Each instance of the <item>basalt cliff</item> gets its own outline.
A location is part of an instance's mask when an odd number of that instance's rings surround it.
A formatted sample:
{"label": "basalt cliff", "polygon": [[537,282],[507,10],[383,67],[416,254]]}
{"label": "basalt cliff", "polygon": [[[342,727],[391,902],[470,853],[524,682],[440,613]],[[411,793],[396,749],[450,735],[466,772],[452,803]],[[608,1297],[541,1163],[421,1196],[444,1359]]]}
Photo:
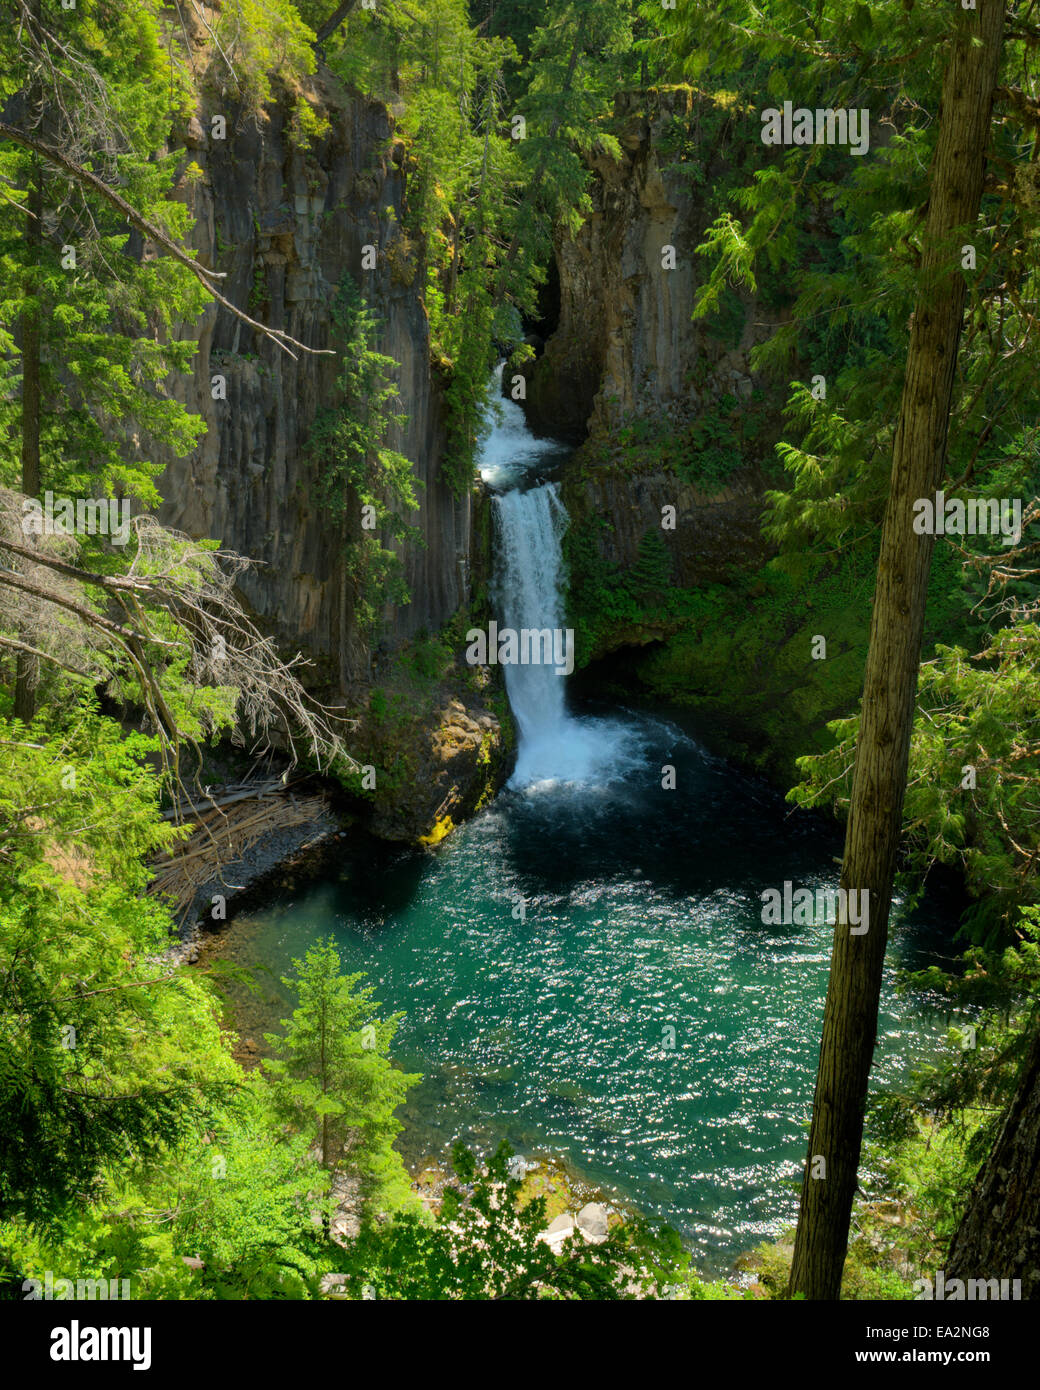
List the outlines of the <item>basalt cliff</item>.
{"label": "basalt cliff", "polygon": [[[791,312],[783,296],[727,288],[717,309],[701,318],[694,312],[711,263],[698,249],[724,205],[717,194],[755,154],[738,137],[739,115],[684,86],[618,95],[610,128],[620,144],[619,158],[602,152],[589,159],[591,211],[577,235],[557,238],[549,309],[537,358],[525,368],[527,417],[535,430],[569,439],[578,447],[564,474],[562,494],[572,521],[565,541],[570,570],[570,619],[576,630],[584,683],[590,691],[636,694],[683,705],[703,718],[706,741],[788,786],[794,775],[794,754],[811,748],[824,724],[854,703],[860,689],[870,578],[846,571],[822,575],[809,592],[768,565],[774,552],[761,533],[767,491],[784,481],[775,453],[791,372],[779,378],[754,369],[753,352]],[[809,659],[815,633],[830,637],[826,680]]]}
{"label": "basalt cliff", "polygon": [[[388,108],[340,86],[320,69],[310,94],[328,129],[309,142],[294,133],[289,93],[268,105],[260,119],[245,118],[202,88],[196,110],[171,137],[184,159],[179,192],[195,219],[191,242],[203,264],[223,272],[222,293],[251,317],[319,350],[331,346],[331,305],[343,275],[352,275],[380,320],[379,351],[393,358],[405,422],[387,442],[412,462],[418,509],[407,518],[418,534],[406,543],[384,540],[402,552],[409,602],[385,609],[374,633],[362,625],[341,532],[318,500],[315,470],[305,447],[319,408],[334,397],[337,357],[287,352],[214,303],[197,322],[178,326],[179,336],[198,340],[193,374],[173,381],[170,390],[206,420],[207,432],[190,456],[164,458],[162,521],[194,537],[210,537],[257,562],[241,581],[241,591],[257,620],[288,656],[301,651],[311,664],[305,678],[320,695],[347,706],[360,719],[351,752],[379,770],[371,824],[383,836],[415,841],[474,806],[504,774],[507,752],[496,712],[447,678],[428,681],[420,696],[407,680],[390,703],[408,713],[390,721],[377,692],[395,684],[395,661],[416,641],[437,633],[470,602],[474,538],[472,498],[455,493],[441,475],[445,414],[421,290],[422,268],[403,228],[409,193],[410,157]],[[376,247],[375,268],[364,269],[365,246]],[[212,116],[226,117],[226,131],[215,130]]]}

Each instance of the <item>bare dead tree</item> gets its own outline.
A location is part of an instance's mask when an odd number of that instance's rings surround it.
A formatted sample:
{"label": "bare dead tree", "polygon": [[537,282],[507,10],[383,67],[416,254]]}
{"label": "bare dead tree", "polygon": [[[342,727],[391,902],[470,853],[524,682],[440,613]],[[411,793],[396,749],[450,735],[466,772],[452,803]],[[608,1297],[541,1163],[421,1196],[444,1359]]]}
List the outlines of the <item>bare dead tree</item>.
{"label": "bare dead tree", "polygon": [[191,799],[181,770],[180,748],[197,743],[193,730],[172,709],[164,676],[173,662],[184,664],[187,689],[198,693],[190,716],[206,733],[217,726],[221,699],[233,701],[236,737],[266,748],[282,745],[294,764],[306,755],[321,769],[339,760],[356,767],[343,741],[353,723],[341,711],[320,704],[306,692],[298,674],[307,663],[299,653],[286,661],[247,614],[237,594],[237,581],[254,562],[232,552],[211,549],[142,515],[132,520],[132,556],[124,574],[98,574],[75,563],[75,542],[62,535],[26,536],[23,531],[23,494],[0,489],[0,647],[17,653],[26,645],[22,635],[32,617],[35,655],[44,662],[121,700],[142,705],[158,738],[164,773]]}

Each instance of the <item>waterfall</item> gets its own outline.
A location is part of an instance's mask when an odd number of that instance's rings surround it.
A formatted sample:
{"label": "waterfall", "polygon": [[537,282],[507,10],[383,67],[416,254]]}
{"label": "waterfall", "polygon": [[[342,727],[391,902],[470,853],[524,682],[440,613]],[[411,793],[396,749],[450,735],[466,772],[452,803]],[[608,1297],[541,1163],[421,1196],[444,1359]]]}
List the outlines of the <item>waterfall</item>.
{"label": "waterfall", "polygon": [[553,439],[537,439],[529,430],[522,407],[510,398],[501,396],[503,364],[499,364],[489,388],[490,403],[485,419],[488,432],[481,452],[480,471],[484,482],[490,487],[499,490],[516,486],[538,472],[539,466],[562,460],[569,450]]}
{"label": "waterfall", "polygon": [[[524,629],[563,629],[561,538],[568,519],[554,482],[524,492],[516,488],[495,498],[498,540],[496,586],[502,625],[518,633]],[[506,688],[522,744],[559,730],[565,718],[565,678],[547,664],[511,665],[505,667]]]}
{"label": "waterfall", "polygon": [[[524,487],[555,456],[560,459],[566,452],[556,441],[535,439],[528,429],[521,407],[510,400],[498,400],[490,419],[491,429],[481,455],[481,475],[495,491],[496,547],[494,593],[500,627],[518,633],[528,630],[563,632],[564,626],[562,539],[569,521],[555,481]],[[615,780],[637,764],[642,743],[631,725],[618,720],[571,716],[566,708],[566,679],[553,663],[509,664],[504,665],[506,689],[518,732],[518,761],[509,785],[534,789],[561,784],[594,786]],[[493,400],[500,390],[501,366],[492,388]]]}

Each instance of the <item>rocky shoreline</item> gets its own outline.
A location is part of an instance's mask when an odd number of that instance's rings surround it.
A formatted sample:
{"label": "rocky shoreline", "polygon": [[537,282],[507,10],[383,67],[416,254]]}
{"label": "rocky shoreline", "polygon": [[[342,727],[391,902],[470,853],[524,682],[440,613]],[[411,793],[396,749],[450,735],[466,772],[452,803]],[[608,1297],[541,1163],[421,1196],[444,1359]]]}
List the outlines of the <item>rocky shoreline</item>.
{"label": "rocky shoreline", "polygon": [[[585,1182],[559,1157],[544,1155],[528,1157],[514,1155],[510,1162],[511,1175],[521,1179],[521,1200],[523,1204],[540,1197],[545,1199],[547,1225],[540,1237],[555,1250],[572,1234],[580,1234],[590,1243],[599,1243],[607,1237],[608,1229],[624,1222],[626,1209],[603,1190]],[[439,1212],[445,1188],[456,1180],[450,1168],[437,1159],[427,1159],[413,1171],[412,1188],[429,1212]]]}
{"label": "rocky shoreline", "polygon": [[[225,865],[218,874],[199,888],[181,922],[178,938],[164,954],[164,959],[174,965],[196,964],[209,936],[219,929],[228,926],[235,916],[259,904],[274,890],[289,890],[297,884],[319,876],[347,832],[342,819],[329,810],[305,826],[273,830],[245,849],[239,857]],[[214,895],[225,899],[225,916],[217,922],[210,916]]]}

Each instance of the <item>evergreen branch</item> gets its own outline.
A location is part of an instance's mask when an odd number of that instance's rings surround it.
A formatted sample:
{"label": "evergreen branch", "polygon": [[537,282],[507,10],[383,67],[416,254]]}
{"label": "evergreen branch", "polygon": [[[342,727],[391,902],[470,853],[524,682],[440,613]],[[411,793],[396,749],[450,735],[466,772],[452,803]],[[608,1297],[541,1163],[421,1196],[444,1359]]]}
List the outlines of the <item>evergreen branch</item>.
{"label": "evergreen branch", "polygon": [[225,273],[209,269],[198,262],[155,224],[141,214],[127,201],[100,178],[50,145],[5,122],[0,122],[0,137],[23,147],[64,172],[81,186],[91,189],[122,213],[134,227],[159,245],[194,275],[214,299],[250,328],[268,338],[295,360],[297,355],[292,348],[313,355],[334,355],[331,349],[311,348],[283,331],[258,322],[245,313],[219,292],[210,280],[225,278]]}

